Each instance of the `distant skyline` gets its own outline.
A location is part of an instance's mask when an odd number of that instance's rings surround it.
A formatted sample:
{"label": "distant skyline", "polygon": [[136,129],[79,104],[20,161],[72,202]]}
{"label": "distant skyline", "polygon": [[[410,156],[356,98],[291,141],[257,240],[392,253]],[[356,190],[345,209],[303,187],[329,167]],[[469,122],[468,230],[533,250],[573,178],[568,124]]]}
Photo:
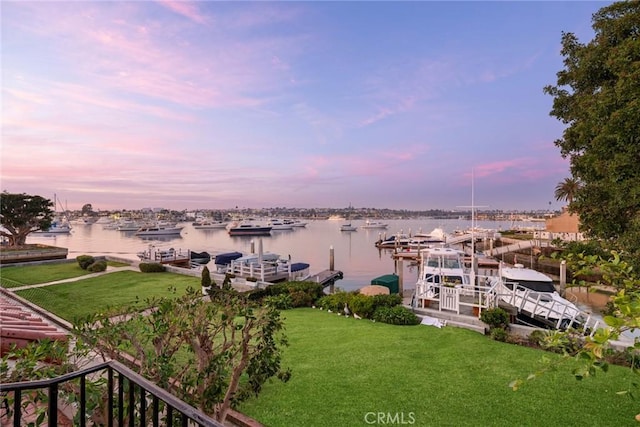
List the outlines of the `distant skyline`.
{"label": "distant skyline", "polygon": [[452,209],[470,205],[473,173],[474,203],[490,209],[558,209],[565,204],[554,199],[554,186],[570,175],[568,163],[553,142],[561,137],[564,125],[549,115],[553,99],[543,93],[543,86],[556,83],[556,73],[562,69],[561,32],[574,32],[584,44],[593,38],[591,15],[612,2],[348,2],[242,2],[160,0],[119,2],[89,1],[2,1],[2,105],[1,190],[59,198],[71,210],[90,202],[96,210],[160,207],[180,210],[278,207],[368,207],[415,210]]}

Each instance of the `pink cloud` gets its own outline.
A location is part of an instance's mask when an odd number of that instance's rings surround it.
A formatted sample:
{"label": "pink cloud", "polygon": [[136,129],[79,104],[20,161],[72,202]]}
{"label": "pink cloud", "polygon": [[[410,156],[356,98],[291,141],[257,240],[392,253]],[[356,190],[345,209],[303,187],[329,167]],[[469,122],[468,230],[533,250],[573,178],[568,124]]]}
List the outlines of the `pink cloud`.
{"label": "pink cloud", "polygon": [[177,1],[169,0],[156,0],[159,4],[168,9],[180,15],[184,16],[197,23],[201,24],[205,24],[208,20],[205,15],[201,14],[196,3],[182,0]]}

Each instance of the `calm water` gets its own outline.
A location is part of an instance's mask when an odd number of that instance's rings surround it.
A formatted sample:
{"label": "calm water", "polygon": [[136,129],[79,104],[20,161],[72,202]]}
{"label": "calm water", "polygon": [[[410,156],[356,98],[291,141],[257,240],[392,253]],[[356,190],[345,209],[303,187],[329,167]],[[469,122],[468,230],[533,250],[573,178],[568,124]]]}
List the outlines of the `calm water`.
{"label": "calm water", "polygon": [[[400,232],[429,232],[438,226],[448,232],[469,227],[469,221],[459,220],[389,220],[388,230],[360,229],[354,232],[340,232],[340,225],[345,221],[310,221],[306,227],[272,232],[271,236],[229,236],[225,229],[213,230],[194,229],[190,223],[185,223],[180,236],[145,238],[135,236],[133,232],[124,232],[103,229],[103,224],[73,224],[72,233],[65,235],[30,234],[26,243],[40,243],[69,248],[69,259],[81,254],[102,255],[111,255],[138,261],[137,253],[148,249],[151,244],[157,249],[171,248],[201,252],[206,251],[213,255],[224,252],[237,251],[250,254],[252,240],[257,252],[261,238],[264,252],[273,252],[285,257],[291,256],[292,261],[310,263],[310,273],[316,273],[329,268],[330,256],[330,246],[334,248],[334,267],[344,273],[344,279],[337,282],[337,287],[347,290],[352,290],[370,284],[372,278],[396,272],[390,250],[378,250],[374,245],[382,233],[390,235]],[[417,279],[417,268],[404,261],[404,289],[412,289]],[[511,222],[489,222],[479,221],[476,226],[501,230],[510,229]],[[356,226],[365,221],[351,221]],[[522,222],[517,225],[526,226],[533,225]],[[214,269],[213,260],[209,268]]]}

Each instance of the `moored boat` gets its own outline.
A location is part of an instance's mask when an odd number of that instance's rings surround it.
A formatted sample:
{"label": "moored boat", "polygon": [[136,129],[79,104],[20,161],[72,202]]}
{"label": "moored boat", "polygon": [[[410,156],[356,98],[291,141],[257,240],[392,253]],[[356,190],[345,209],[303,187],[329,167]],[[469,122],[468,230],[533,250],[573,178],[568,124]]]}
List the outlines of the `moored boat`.
{"label": "moored boat", "polygon": [[268,225],[259,224],[254,222],[241,221],[239,222],[233,222],[227,225],[226,229],[231,236],[249,235],[268,235],[271,233],[272,227]]}
{"label": "moored boat", "polygon": [[135,233],[136,236],[156,236],[177,235],[181,235],[182,226],[160,225],[155,225],[151,226],[144,226],[139,228]]}

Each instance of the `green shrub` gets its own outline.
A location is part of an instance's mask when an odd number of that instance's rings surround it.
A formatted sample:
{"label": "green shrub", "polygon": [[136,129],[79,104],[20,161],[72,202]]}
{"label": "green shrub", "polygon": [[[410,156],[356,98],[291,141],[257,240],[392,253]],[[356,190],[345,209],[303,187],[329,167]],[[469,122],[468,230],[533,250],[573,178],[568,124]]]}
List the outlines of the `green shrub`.
{"label": "green shrub", "polygon": [[374,299],[373,297],[357,293],[352,296],[349,303],[349,307],[352,313],[355,313],[364,318],[371,319],[375,309],[374,304]]}
{"label": "green shrub", "polygon": [[416,325],[420,323],[420,319],[410,310],[403,306],[399,305],[393,307],[381,306],[376,309],[373,315],[373,320],[380,322],[397,325]]}
{"label": "green shrub", "polygon": [[393,307],[402,304],[402,297],[398,294],[388,294],[386,295],[376,295],[372,297],[373,299],[374,310],[381,306],[388,307]]}
{"label": "green shrub", "polygon": [[83,270],[87,270],[87,268],[95,262],[95,260],[93,256],[87,255],[81,255],[76,257],[76,261],[77,261],[79,265]]}
{"label": "green shrub", "polygon": [[140,271],[144,273],[149,273],[164,272],[165,270],[165,266],[159,263],[140,263],[139,266]]}
{"label": "green shrub", "polygon": [[87,271],[94,272],[102,272],[106,270],[107,266],[107,262],[105,260],[101,260],[93,263],[87,267]]}
{"label": "green shrub", "polygon": [[529,343],[536,346],[541,347],[546,335],[544,331],[540,330],[534,330],[528,335],[527,339]]}
{"label": "green shrub", "polygon": [[290,298],[292,302],[292,306],[297,308],[298,307],[311,307],[315,301],[312,296],[308,293],[301,290],[293,290],[288,294],[287,294]]}
{"label": "green shrub", "polygon": [[509,314],[503,309],[499,307],[483,310],[480,316],[480,320],[489,325],[490,329],[497,328],[506,329],[509,324]]}
{"label": "green shrub", "polygon": [[350,294],[344,291],[339,291],[332,294],[324,296],[318,300],[318,305],[322,308],[326,310],[330,310],[336,312],[341,312],[348,303],[350,299]]}
{"label": "green shrub", "polygon": [[265,297],[263,301],[266,306],[272,306],[279,310],[285,310],[293,308],[291,296],[288,294],[281,294],[277,295],[269,296]]}
{"label": "green shrub", "polygon": [[505,329],[501,328],[492,328],[490,331],[490,335],[492,339],[497,340],[495,341],[507,342],[509,335],[507,331]]}
{"label": "green shrub", "polygon": [[204,266],[204,267],[201,273],[201,286],[205,288],[207,288],[211,286],[212,285],[212,281],[211,277],[210,272],[207,266]]}

